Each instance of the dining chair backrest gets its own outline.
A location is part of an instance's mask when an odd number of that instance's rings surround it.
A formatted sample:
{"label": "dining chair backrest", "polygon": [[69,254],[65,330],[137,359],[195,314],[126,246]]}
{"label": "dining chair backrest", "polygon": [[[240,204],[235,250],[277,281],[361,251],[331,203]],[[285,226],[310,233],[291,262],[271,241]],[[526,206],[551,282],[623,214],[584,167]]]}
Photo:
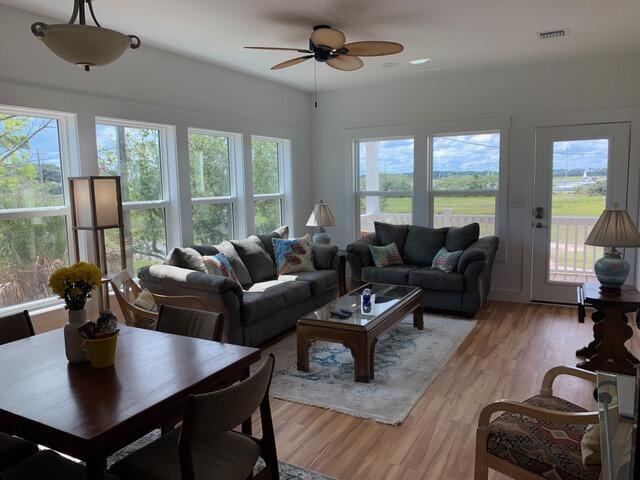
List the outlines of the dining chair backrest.
{"label": "dining chair backrest", "polygon": [[157,331],[190,337],[221,342],[223,331],[223,314],[214,312],[194,309],[164,304],[160,308],[157,325]]}
{"label": "dining chair backrest", "polygon": [[35,335],[30,316],[27,310],[21,312],[0,318],[0,345],[25,338]]}
{"label": "dining chair backrest", "polygon": [[126,324],[130,326],[139,326],[143,325],[154,326],[157,320],[158,312],[149,311],[140,308],[133,304],[142,291],[142,290],[131,277],[127,270],[123,270],[112,278],[110,282]]}
{"label": "dining chair backrest", "polygon": [[273,372],[275,359],[271,353],[262,365],[248,378],[227,388],[213,392],[188,397],[179,443],[179,452],[182,475],[183,480],[193,478],[194,467],[191,453],[195,447],[201,448],[204,446],[212,452],[216,451],[217,443],[225,441],[223,434],[231,430],[250,418],[255,411],[260,407],[263,435],[262,442],[268,443],[275,454],[275,441],[269,403],[269,389]]}

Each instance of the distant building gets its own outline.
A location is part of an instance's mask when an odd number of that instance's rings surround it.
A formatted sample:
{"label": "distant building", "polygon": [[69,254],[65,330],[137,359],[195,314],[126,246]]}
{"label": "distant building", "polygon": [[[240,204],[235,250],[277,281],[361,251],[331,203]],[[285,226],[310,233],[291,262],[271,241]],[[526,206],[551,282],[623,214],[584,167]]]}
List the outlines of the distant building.
{"label": "distant building", "polygon": [[589,186],[595,184],[597,180],[597,178],[588,175],[586,170],[584,170],[584,171],[581,182],[580,182],[582,186]]}

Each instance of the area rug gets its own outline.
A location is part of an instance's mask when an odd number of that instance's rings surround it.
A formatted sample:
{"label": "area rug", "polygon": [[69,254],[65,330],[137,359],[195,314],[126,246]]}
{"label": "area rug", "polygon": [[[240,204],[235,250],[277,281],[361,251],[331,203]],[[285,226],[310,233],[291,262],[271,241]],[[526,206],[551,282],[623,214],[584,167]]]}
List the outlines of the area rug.
{"label": "area rug", "polygon": [[[331,477],[283,462],[279,462],[279,471],[281,480],[336,480]],[[108,458],[107,464],[108,468],[116,462],[146,445],[156,439],[160,436],[160,430],[155,430],[147,435],[117,452]],[[254,474],[259,473],[264,467],[263,459],[259,459]]]}
{"label": "area rug", "polygon": [[309,349],[310,372],[306,373],[296,370],[296,340],[294,333],[271,347],[266,349],[266,353],[273,353],[277,359],[270,392],[272,396],[280,399],[324,408],[362,418],[393,425],[397,425],[403,422],[446,362],[473,328],[476,321],[441,315],[426,314],[424,331],[414,329],[410,316],[381,337],[376,346],[374,380],[368,383],[355,383],[353,377],[353,359],[349,350],[341,344],[317,341]]}

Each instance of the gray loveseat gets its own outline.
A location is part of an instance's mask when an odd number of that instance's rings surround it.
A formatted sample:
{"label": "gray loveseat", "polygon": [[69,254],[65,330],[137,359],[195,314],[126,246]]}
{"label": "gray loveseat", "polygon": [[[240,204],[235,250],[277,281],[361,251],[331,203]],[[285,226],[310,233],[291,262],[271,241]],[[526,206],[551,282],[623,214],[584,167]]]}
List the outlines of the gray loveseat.
{"label": "gray loveseat", "polygon": [[[202,298],[208,310],[224,313],[225,321],[225,339],[231,343],[249,346],[256,346],[284,332],[294,326],[299,318],[337,297],[339,289],[338,269],[339,260],[337,247],[312,244],[315,271],[277,276],[274,253],[271,238],[280,236],[277,231],[269,235],[252,236],[247,239],[227,241],[215,246],[196,246],[185,249],[174,249],[168,256],[164,265],[154,265],[142,268],[138,274],[142,286],[155,293],[169,295],[194,295]],[[241,284],[222,276],[208,274],[203,270],[193,249],[202,255],[213,255],[222,252],[229,258]]]}
{"label": "gray loveseat", "polygon": [[[490,236],[479,238],[479,225],[475,223],[462,227],[431,228],[408,225],[394,225],[375,222],[376,233],[367,236],[347,247],[347,260],[350,267],[352,282],[366,282],[416,286],[423,289],[423,304],[425,308],[453,312],[472,318],[486,301],[489,292],[492,268],[499,242],[498,237]],[[375,267],[369,245],[383,246],[393,243],[397,245],[405,264],[381,268]],[[435,255],[443,246],[449,251],[463,250],[455,272],[449,273],[430,268]]]}

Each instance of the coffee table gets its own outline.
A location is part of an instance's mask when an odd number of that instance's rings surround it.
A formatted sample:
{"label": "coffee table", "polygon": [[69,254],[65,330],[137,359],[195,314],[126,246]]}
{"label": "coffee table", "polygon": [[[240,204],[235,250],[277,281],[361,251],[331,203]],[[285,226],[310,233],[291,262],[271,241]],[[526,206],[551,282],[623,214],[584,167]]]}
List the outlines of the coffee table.
{"label": "coffee table", "polygon": [[[419,330],[423,330],[422,293],[420,288],[414,287],[379,284],[367,284],[302,317],[297,323],[296,333],[297,337],[297,368],[302,371],[309,372],[309,347],[315,340],[323,340],[336,343],[340,343],[349,348],[354,359],[354,379],[358,382],[368,382],[374,378],[374,352],[379,336],[410,314],[413,314],[413,326]],[[366,287],[372,289],[371,308],[363,307],[361,294]],[[352,316],[346,319],[331,317],[331,310],[348,309],[353,312]]]}

